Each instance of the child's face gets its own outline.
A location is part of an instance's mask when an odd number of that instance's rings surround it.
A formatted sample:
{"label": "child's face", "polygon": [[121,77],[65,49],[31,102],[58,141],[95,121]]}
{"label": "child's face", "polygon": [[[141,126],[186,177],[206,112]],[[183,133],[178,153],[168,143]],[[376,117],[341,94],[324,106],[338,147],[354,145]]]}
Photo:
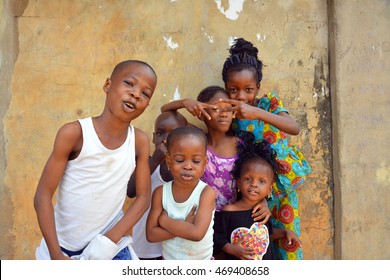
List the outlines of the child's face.
{"label": "child's face", "polygon": [[105,82],[103,88],[107,95],[107,103],[109,107],[109,111],[117,117],[127,120],[132,120],[139,116],[145,109],[148,106],[156,86],[157,80],[156,76],[150,68],[144,65],[137,63],[129,63]]}
{"label": "child's face", "polygon": [[165,112],[156,122],[155,124],[155,128],[153,134],[153,144],[154,142],[156,148],[167,139],[168,134],[173,130],[178,127],[187,125],[187,124],[178,120],[173,114],[169,112]]}
{"label": "child's face", "polygon": [[240,175],[237,181],[238,186],[242,194],[243,198],[253,201],[260,201],[271,193],[272,189],[272,185],[274,180],[274,175],[273,171],[271,167],[268,163],[263,160],[254,160],[256,161],[251,161],[243,165]]}
{"label": "child's face", "polygon": [[[204,118],[204,121],[209,131],[212,129],[218,131],[227,132],[229,129],[232,122],[233,116],[233,111],[224,111],[216,109],[206,109],[207,113],[210,115],[211,119]],[[233,106],[231,104],[218,102],[219,99],[225,99],[229,97],[223,92],[218,92],[206,103],[216,105],[220,108],[225,108]]]}
{"label": "child's face", "polygon": [[197,183],[197,182],[203,174],[207,160],[205,143],[197,137],[192,135],[186,135],[176,140],[172,143],[167,155],[166,159],[168,167],[170,167],[174,180],[183,185],[192,185]]}
{"label": "child's face", "polygon": [[233,71],[228,73],[228,80],[225,86],[230,98],[237,100],[242,101],[247,104],[254,106],[255,104],[255,99],[257,95],[261,85],[257,83],[257,79],[252,71],[245,69],[240,71]]}

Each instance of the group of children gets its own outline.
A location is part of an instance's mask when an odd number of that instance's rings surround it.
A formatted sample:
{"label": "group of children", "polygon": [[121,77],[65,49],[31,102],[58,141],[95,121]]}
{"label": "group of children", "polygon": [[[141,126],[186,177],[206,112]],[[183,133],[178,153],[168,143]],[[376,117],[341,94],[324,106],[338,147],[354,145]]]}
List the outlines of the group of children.
{"label": "group of children", "polygon": [[[147,106],[157,83],[157,76],[149,65],[140,61],[126,61],[119,64],[102,87],[108,96],[102,115],[64,125],[58,132],[53,150],[42,174],[34,199],[34,203],[43,238],[36,252],[37,259],[257,259],[303,259],[299,238],[300,226],[296,189],[312,170],[300,151],[288,143],[286,134],[295,135],[299,133],[299,126],[288,114],[275,92],[258,98],[262,76],[262,63],[257,56],[257,48],[242,38],[236,40],[223,67],[222,76],[226,87],[210,86],[199,92],[197,100],[187,99],[173,101],[161,107],[162,112],[156,119],[153,136],[154,152],[149,156],[148,138],[144,132],[131,126],[130,122],[141,114]],[[186,108],[191,114],[204,122],[207,128],[205,132],[191,124],[176,110]],[[128,196],[136,198],[124,214],[122,209],[127,192]],[[54,209],[52,200],[58,185],[57,201]],[[133,239],[125,233],[133,228]]]}

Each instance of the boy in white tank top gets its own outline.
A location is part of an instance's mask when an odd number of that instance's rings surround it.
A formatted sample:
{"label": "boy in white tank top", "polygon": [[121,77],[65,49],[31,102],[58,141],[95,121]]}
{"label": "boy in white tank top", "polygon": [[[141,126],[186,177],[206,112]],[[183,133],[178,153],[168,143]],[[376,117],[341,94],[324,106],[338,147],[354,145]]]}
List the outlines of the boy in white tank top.
{"label": "boy in white tank top", "polygon": [[[149,140],[144,132],[130,125],[131,121],[141,115],[148,105],[156,87],[157,77],[152,67],[143,61],[127,60],[118,64],[102,86],[107,98],[102,115],[65,124],[58,131],[52,152],[42,173],[34,198],[34,205],[43,238],[36,252],[37,259],[99,259],[103,260],[116,259],[128,259],[136,257],[128,246],[131,242],[131,237],[125,235],[141,217],[148,207],[150,199],[150,176],[140,176],[149,172],[148,160],[149,156]],[[137,197],[124,214],[122,208],[126,197],[127,183],[133,171],[136,175],[136,189]],[[58,187],[58,191],[55,208],[52,202],[53,196]]]}

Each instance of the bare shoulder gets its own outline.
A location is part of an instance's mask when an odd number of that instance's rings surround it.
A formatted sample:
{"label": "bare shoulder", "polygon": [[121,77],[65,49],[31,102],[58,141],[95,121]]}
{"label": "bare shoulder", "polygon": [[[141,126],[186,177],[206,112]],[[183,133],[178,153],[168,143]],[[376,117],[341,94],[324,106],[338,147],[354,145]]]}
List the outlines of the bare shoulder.
{"label": "bare shoulder", "polygon": [[81,150],[83,143],[83,138],[81,125],[78,121],[74,121],[63,125],[58,131],[56,137],[54,148],[54,152],[65,156],[69,159],[73,159],[77,157]]}
{"label": "bare shoulder", "polygon": [[161,195],[162,193],[163,187],[161,184],[160,186],[156,187],[154,191],[153,190],[153,194],[157,195]]}
{"label": "bare shoulder", "polygon": [[149,138],[147,134],[142,130],[138,128],[133,127],[135,128],[134,129],[136,145],[138,144],[142,144],[141,145],[149,141]]}
{"label": "bare shoulder", "polygon": [[77,120],[73,122],[67,123],[62,126],[57,132],[56,141],[60,141],[62,143],[76,147],[76,150],[81,148],[83,139],[82,134],[82,129],[80,124]]}
{"label": "bare shoulder", "polygon": [[156,201],[154,202],[160,201],[162,200],[163,186],[161,185],[162,186],[158,186],[153,192],[152,197],[152,201]]}
{"label": "bare shoulder", "polygon": [[202,196],[212,197],[214,200],[216,196],[216,194],[215,190],[211,187],[212,186],[206,185],[202,191]]}
{"label": "bare shoulder", "polygon": [[141,129],[137,128],[134,127],[135,139],[135,145],[136,153],[137,155],[144,154],[148,156],[149,156],[149,138],[147,134],[143,131]]}
{"label": "bare shoulder", "polygon": [[78,121],[74,121],[74,122],[67,123],[65,124],[59,129],[58,134],[60,134],[65,137],[71,137],[69,138],[75,137],[82,136],[82,129],[80,124]]}

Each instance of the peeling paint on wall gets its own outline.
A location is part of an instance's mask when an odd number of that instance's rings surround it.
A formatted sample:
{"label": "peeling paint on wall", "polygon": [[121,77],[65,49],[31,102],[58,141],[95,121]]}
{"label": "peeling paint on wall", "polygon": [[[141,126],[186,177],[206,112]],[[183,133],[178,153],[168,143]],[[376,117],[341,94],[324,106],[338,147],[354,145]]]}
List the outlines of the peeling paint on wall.
{"label": "peeling paint on wall", "polygon": [[257,33],[256,36],[257,40],[261,42],[264,42],[266,40],[267,36],[264,34],[262,35],[261,33]]}
{"label": "peeling paint on wall", "polygon": [[224,7],[222,7],[222,0],[215,0],[216,4],[217,2],[217,7],[220,12],[224,14],[226,17],[227,18],[231,20],[237,20],[239,16],[239,14],[243,9],[243,5],[245,1],[246,0],[230,0],[228,1],[229,5],[228,9],[225,11]]}
{"label": "peeling paint on wall", "polygon": [[170,101],[179,100],[181,99],[181,96],[178,89],[178,86],[177,86],[173,95],[173,100]]}
{"label": "peeling paint on wall", "polygon": [[231,36],[228,38],[228,42],[229,46],[231,46],[235,43],[233,42],[239,37],[235,36]]}
{"label": "peeling paint on wall", "polygon": [[165,42],[167,42],[167,46],[173,49],[177,48],[179,47],[178,43],[176,43],[172,41],[172,37],[166,38],[168,37],[163,36],[165,37],[163,37]]}
{"label": "peeling paint on wall", "polygon": [[201,29],[206,37],[207,37],[210,43],[214,43],[214,39],[213,36],[207,34],[209,33],[205,32],[203,26]]}

